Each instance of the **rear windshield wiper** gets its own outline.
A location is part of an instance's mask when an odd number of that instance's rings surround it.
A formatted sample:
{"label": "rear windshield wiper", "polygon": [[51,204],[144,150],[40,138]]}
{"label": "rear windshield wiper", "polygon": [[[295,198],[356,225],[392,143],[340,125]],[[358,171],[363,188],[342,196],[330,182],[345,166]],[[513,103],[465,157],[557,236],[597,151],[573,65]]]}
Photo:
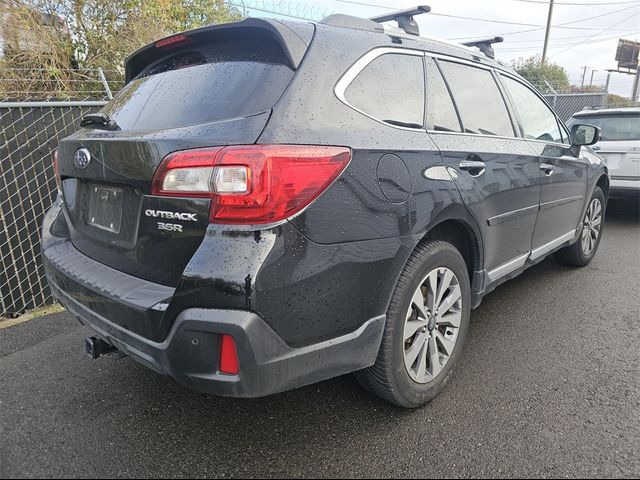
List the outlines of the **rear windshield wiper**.
{"label": "rear windshield wiper", "polygon": [[81,121],[80,126],[83,127],[100,127],[110,131],[120,130],[120,128],[114,120],[113,120],[107,115],[103,113],[92,113],[84,116]]}

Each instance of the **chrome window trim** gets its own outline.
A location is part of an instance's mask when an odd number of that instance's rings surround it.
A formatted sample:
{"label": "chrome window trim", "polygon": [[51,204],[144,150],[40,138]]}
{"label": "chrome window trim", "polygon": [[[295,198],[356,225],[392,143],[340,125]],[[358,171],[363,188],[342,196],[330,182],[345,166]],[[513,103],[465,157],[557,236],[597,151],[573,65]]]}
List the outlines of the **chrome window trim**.
{"label": "chrome window trim", "polygon": [[[433,130],[426,128],[418,128],[404,127],[390,124],[352,105],[346,98],[346,90],[356,77],[371,63],[378,58],[386,54],[400,54],[421,57],[427,57],[462,64],[506,76],[520,83],[531,90],[550,110],[555,117],[557,121],[562,122],[556,113],[546,100],[539,95],[537,91],[521,79],[506,70],[497,67],[479,63],[449,55],[405,48],[383,47],[378,47],[366,53],[355,62],[341,77],[334,88],[334,93],[339,100],[350,108],[367,117],[390,128],[406,131],[426,133],[430,134],[461,135],[472,137],[481,137],[494,139],[521,140],[559,146],[567,148],[572,145],[527,138],[515,135],[511,137],[485,134],[474,134],[466,132],[446,132]],[[559,128],[564,126],[561,122]]]}
{"label": "chrome window trim", "polygon": [[445,61],[462,64],[489,71],[494,71],[495,69],[494,67],[471,61],[453,56],[431,52],[424,52],[425,56]]}
{"label": "chrome window trim", "polygon": [[511,140],[530,141],[522,137],[508,137],[495,135],[481,134],[476,134],[465,132],[450,132],[427,129],[427,133],[437,135],[449,135],[466,136],[471,138],[475,138],[480,137],[490,139],[502,139]]}
{"label": "chrome window trim", "polygon": [[426,128],[418,128],[404,127],[390,124],[356,107],[347,101],[346,96],[346,90],[357,76],[370,64],[378,58],[384,55],[389,54],[409,55],[419,57],[424,57],[425,53],[421,51],[403,48],[381,47],[371,50],[358,59],[343,75],[338,81],[334,89],[334,93],[340,101],[352,109],[371,119],[391,128],[407,131],[426,133]]}

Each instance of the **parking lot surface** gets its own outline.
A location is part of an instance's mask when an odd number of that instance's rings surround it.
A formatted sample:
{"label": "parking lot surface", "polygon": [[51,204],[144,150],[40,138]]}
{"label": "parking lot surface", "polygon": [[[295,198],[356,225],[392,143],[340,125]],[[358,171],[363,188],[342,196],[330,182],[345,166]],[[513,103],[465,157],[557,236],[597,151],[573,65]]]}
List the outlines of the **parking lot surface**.
{"label": "parking lot surface", "polygon": [[368,395],[348,376],[268,398],[255,400],[221,399],[191,392],[126,358],[105,358],[95,362],[85,356],[83,340],[90,332],[65,313],[51,315],[0,330],[0,477],[114,477],[133,476],[156,477],[257,477],[332,476],[363,477],[459,477],[480,476],[517,477],[640,477],[640,214],[637,200],[612,201],[600,250],[592,264],[582,270],[564,267],[549,259],[489,295],[474,313],[463,359],[443,394],[425,408],[408,412],[387,405]]}

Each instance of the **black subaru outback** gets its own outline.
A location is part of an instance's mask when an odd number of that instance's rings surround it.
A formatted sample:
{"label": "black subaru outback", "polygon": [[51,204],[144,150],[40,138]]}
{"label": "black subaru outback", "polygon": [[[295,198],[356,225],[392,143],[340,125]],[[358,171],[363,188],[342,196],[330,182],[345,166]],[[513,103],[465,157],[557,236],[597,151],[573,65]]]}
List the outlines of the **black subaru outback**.
{"label": "black subaru outback", "polygon": [[219,395],[241,397],[264,396],[355,371],[364,388],[404,408],[422,405],[440,392],[461,356],[471,311],[489,291],[551,254],[571,265],[584,266],[593,258],[601,238],[609,181],[604,162],[584,146],[598,141],[598,128],[578,124],[570,131],[532,87],[508,67],[492,59],[491,40],[477,42],[468,47],[420,37],[412,16],[420,10],[394,16],[402,28],[391,28],[373,20],[334,15],[317,24],[255,19],[203,28],[166,38],[135,52],[126,62],[126,86],[101,112],[84,117],[81,130],[61,142],[54,158],[60,195],[44,220],[42,244],[46,273],[55,297],[96,334],[85,341],[94,359],[115,349],[191,388]]}

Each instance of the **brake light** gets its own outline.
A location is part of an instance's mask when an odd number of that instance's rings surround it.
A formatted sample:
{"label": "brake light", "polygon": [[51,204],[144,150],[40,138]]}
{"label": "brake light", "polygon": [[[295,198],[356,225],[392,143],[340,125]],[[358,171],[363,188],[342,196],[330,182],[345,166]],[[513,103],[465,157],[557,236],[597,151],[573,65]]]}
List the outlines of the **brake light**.
{"label": "brake light", "polygon": [[183,34],[178,34],[156,41],[154,44],[156,48],[165,48],[174,47],[182,45],[191,43],[192,41],[190,38]]}
{"label": "brake light", "polygon": [[220,361],[219,371],[224,374],[231,375],[238,375],[240,371],[236,344],[234,338],[228,335],[223,335],[221,340]]}
{"label": "brake light", "polygon": [[52,159],[54,174],[55,181],[59,192],[61,191],[61,179],[59,171],[59,165],[58,167],[59,157],[58,150],[56,147],[52,153]]}
{"label": "brake light", "polygon": [[345,169],[351,158],[351,150],[343,147],[278,145],[253,145],[191,150],[173,153],[165,158],[154,177],[152,191],[153,195],[211,198],[210,222],[215,223],[240,224],[260,224],[276,222],[297,214],[321,194]]}

